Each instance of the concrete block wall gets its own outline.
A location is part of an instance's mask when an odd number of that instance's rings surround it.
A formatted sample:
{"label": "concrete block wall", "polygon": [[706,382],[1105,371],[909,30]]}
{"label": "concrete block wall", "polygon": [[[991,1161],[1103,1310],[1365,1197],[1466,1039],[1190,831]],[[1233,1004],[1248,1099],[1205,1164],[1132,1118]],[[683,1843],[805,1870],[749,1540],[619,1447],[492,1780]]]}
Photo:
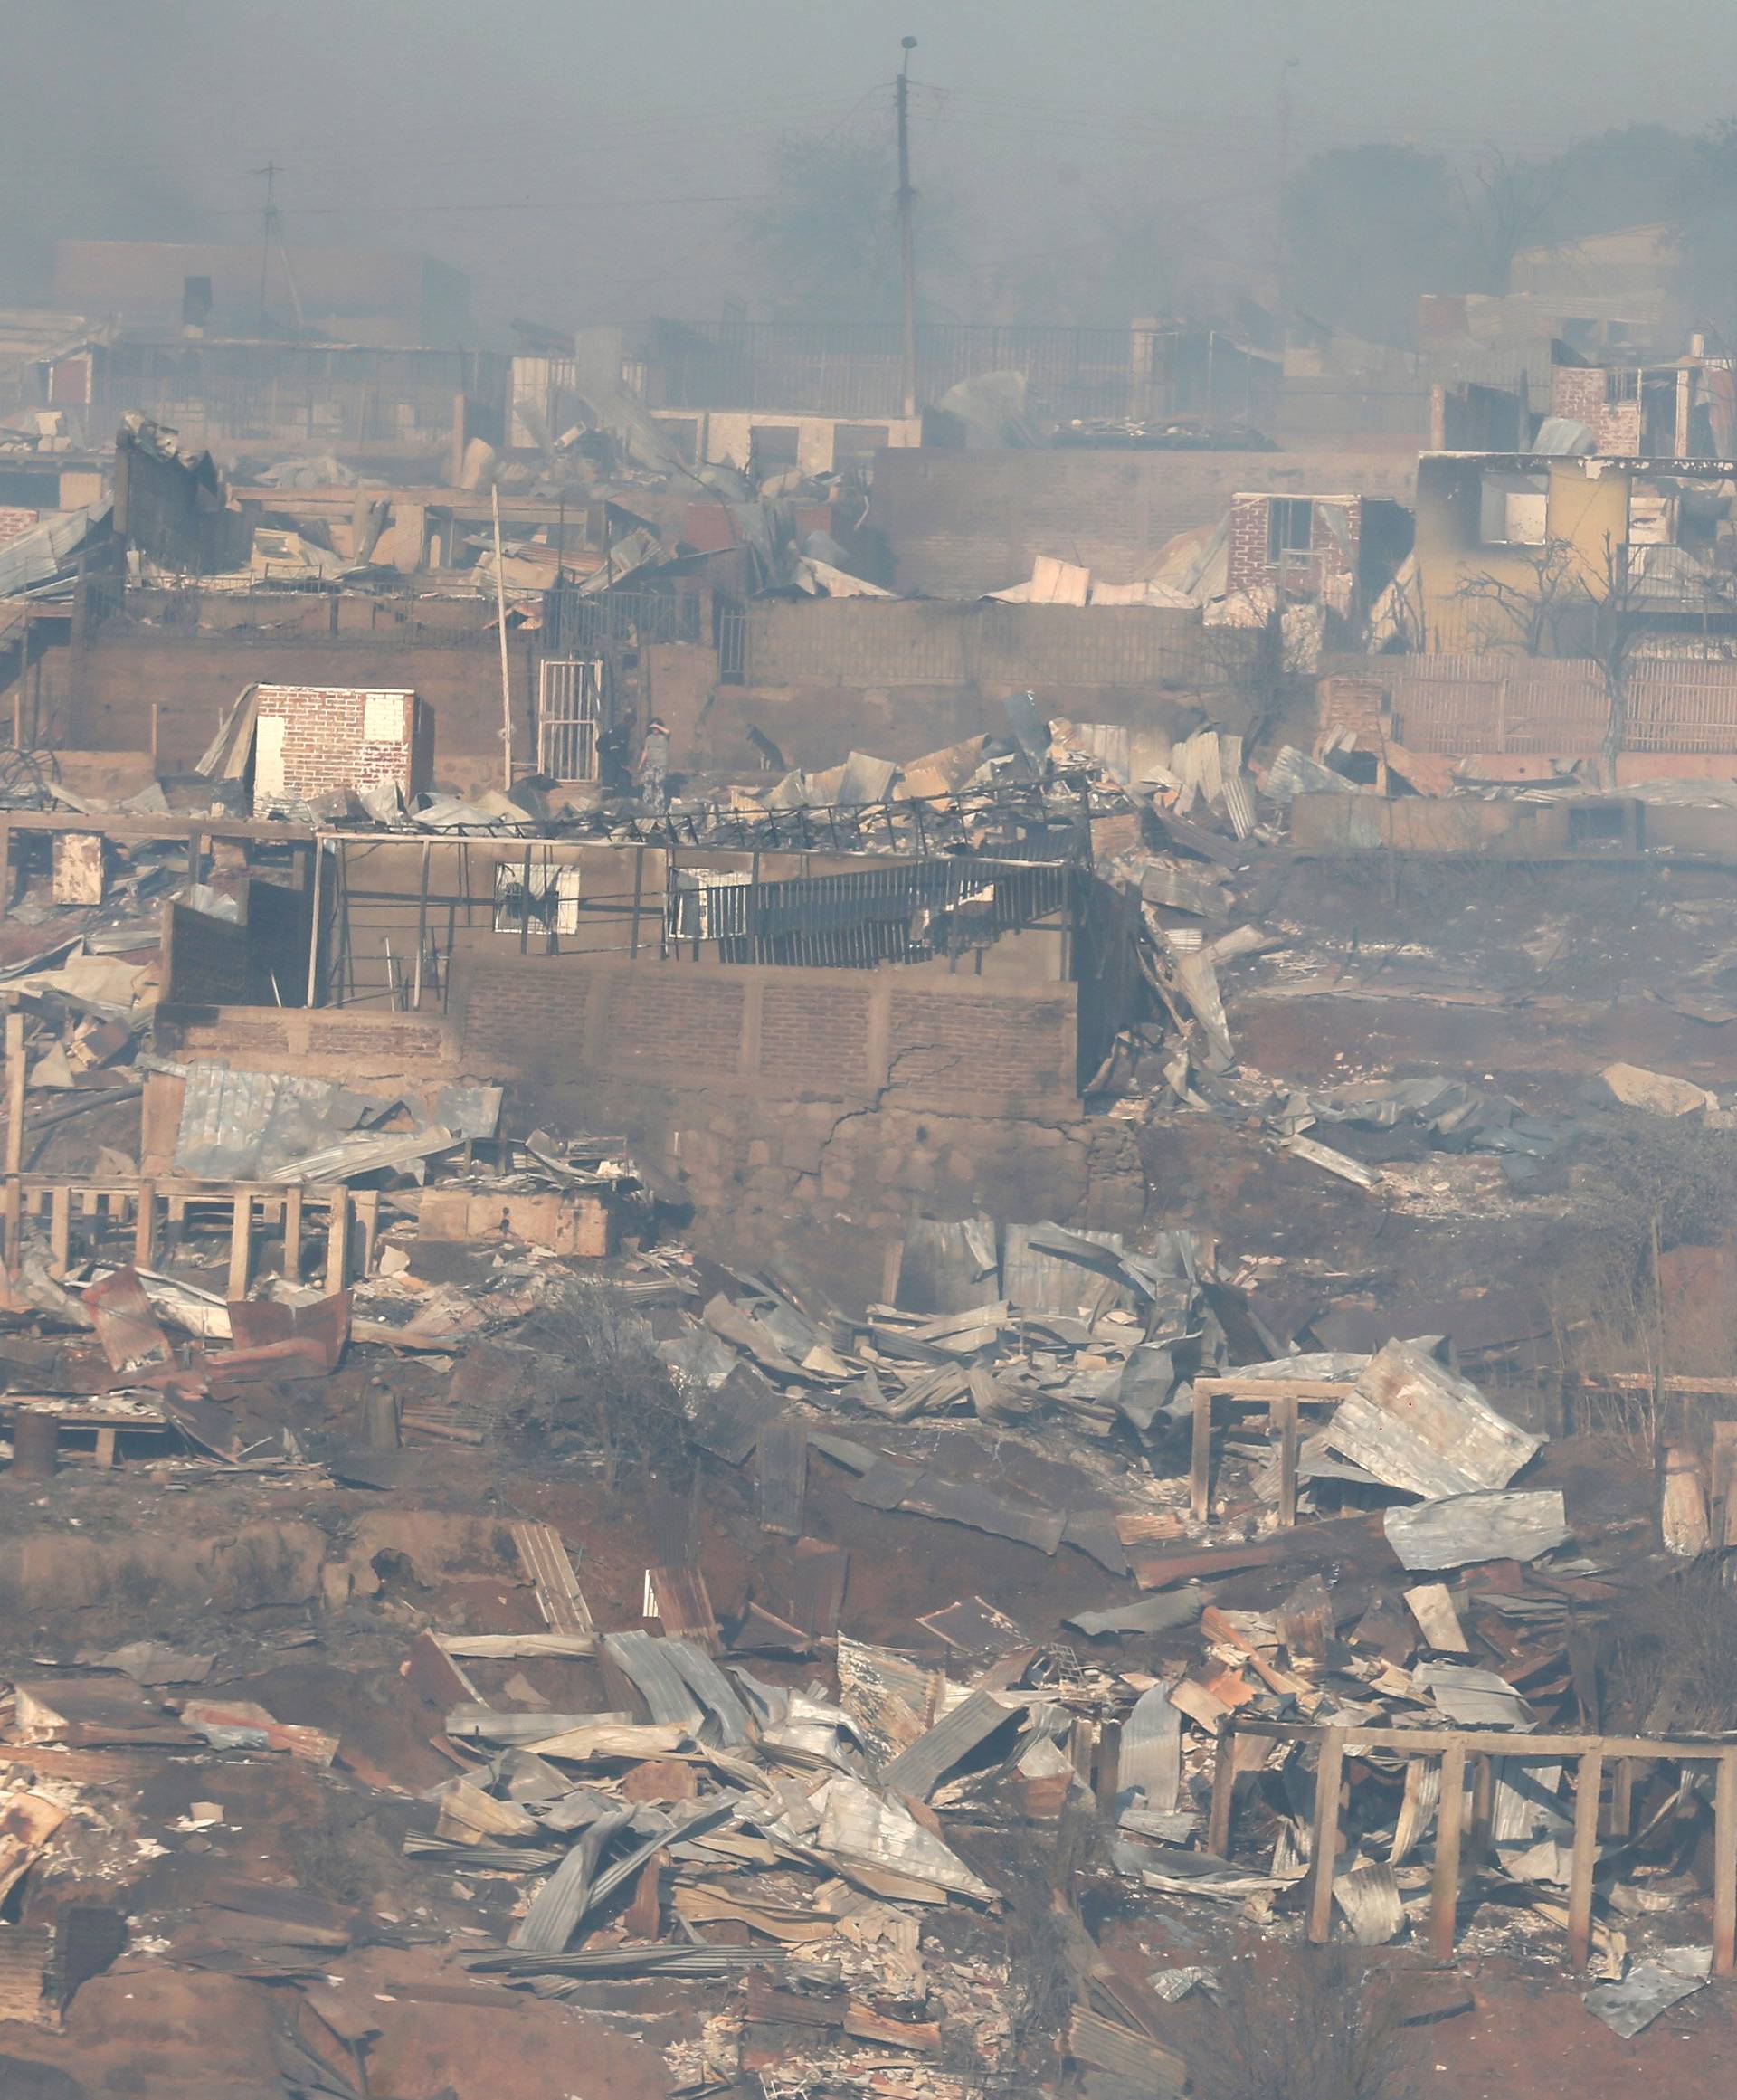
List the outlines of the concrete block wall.
{"label": "concrete block wall", "polygon": [[946,596],[975,596],[1029,578],[1036,556],[1047,555],[1082,564],[1105,582],[1131,582],[1145,573],[1153,556],[1177,534],[1221,519],[1233,495],[1253,485],[1272,492],[1304,495],[1317,489],[1411,503],[1414,496],[1416,450],[1315,447],[1264,454],[1245,451],[1101,451],[1086,449],[965,451],[891,449],[876,456],[871,523],[886,541],[895,588]]}

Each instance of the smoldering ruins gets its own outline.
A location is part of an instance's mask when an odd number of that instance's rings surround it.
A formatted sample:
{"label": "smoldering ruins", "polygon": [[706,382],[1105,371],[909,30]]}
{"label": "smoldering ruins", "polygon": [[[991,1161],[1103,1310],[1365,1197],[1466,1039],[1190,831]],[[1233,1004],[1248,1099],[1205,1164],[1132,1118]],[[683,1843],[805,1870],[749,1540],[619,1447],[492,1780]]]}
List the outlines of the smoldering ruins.
{"label": "smoldering ruins", "polygon": [[[1713,2091],[1732,2059],[1737,1893],[1737,314],[1727,313],[1737,154],[1715,111],[1576,139],[1520,127],[1498,151],[1338,119],[1283,49],[1244,109],[1201,198],[1154,157],[1150,223],[1094,160],[1020,223],[985,209],[1013,106],[909,39],[831,104],[786,52],[791,122],[659,118],[674,167],[726,128],[753,196],[646,193],[707,249],[630,240],[603,206],[570,255],[526,198],[444,206],[429,116],[416,222],[387,198],[326,204],[267,128],[240,217],[110,195],[92,162],[0,250],[0,2090],[81,2100],[321,2095],[333,2100],[994,2100]],[[1106,154],[1157,117],[1105,101]]]}

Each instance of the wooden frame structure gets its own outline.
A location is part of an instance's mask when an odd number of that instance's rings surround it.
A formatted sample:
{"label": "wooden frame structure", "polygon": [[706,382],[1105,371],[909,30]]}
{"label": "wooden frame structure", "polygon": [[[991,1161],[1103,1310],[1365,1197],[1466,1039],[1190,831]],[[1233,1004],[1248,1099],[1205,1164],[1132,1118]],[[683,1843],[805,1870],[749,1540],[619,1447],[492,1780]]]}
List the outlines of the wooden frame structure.
{"label": "wooden frame structure", "polygon": [[[51,1414],[60,1429],[90,1430],[95,1432],[94,1463],[99,1469],[112,1470],[116,1463],[118,1437],[123,1433],[157,1437],[166,1435],[169,1424],[164,1415],[143,1416],[133,1413],[120,1414],[94,1403],[87,1409],[70,1409],[58,1400],[41,1408]],[[35,1396],[8,1394],[0,1396],[0,1415],[10,1416],[39,1410]]]}
{"label": "wooden frame structure", "polygon": [[1193,1382],[1190,1481],[1191,1517],[1197,1522],[1206,1522],[1210,1509],[1212,1404],[1216,1399],[1268,1403],[1269,1431],[1279,1446],[1279,1525],[1292,1527],[1296,1521],[1299,1407],[1304,1404],[1337,1404],[1355,1390],[1350,1383],[1280,1377],[1238,1377],[1234,1373],[1197,1379]]}
{"label": "wooden frame structure", "polygon": [[[1484,1841],[1494,1800],[1498,1761],[1575,1763],[1574,1812],[1568,1900],[1569,1952],[1575,1967],[1585,1968],[1590,1953],[1593,1883],[1601,1820],[1608,1835],[1628,1838],[1636,1765],[1660,1763],[1715,1764],[1713,1898],[1713,1973],[1723,1977],[1737,1972],[1737,1739],[1660,1738],[1468,1729],[1370,1728],[1288,1725],[1232,1715],[1219,1734],[1213,1776],[1208,1849],[1220,1858],[1229,1856],[1239,1738],[1318,1744],[1307,1902],[1307,1937],[1320,1944],[1330,1938],[1343,1766],[1346,1757],[1381,1750],[1409,1758],[1438,1757],[1441,1766],[1429,1938],[1433,1959],[1451,1960],[1461,1885],[1466,1776],[1472,1766],[1474,1843]],[[1607,1770],[1610,1776],[1610,1800],[1601,1817],[1601,1796]]]}
{"label": "wooden frame structure", "polygon": [[97,1219],[118,1230],[132,1229],[132,1263],[142,1269],[153,1268],[162,1227],[184,1225],[191,1216],[227,1222],[230,1246],[226,1296],[232,1301],[244,1297],[252,1279],[259,1232],[273,1231],[282,1242],[282,1272],[287,1281],[302,1281],[304,1224],[324,1215],[323,1284],[328,1295],[343,1288],[352,1277],[370,1274],[378,1240],[381,1191],[353,1189],[342,1183],[200,1183],[168,1180],[93,1180],[46,1174],[7,1174],[0,1183],[0,1255],[9,1270],[16,1263],[24,1220],[47,1218],[50,1241],[50,1274],[58,1280],[69,1270],[73,1218]]}

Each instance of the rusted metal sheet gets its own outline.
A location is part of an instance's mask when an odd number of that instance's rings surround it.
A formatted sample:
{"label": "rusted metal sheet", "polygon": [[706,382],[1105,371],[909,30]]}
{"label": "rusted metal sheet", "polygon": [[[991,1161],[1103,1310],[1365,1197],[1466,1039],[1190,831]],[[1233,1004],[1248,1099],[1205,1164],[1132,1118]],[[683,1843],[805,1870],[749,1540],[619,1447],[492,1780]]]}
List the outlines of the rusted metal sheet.
{"label": "rusted metal sheet", "polygon": [[135,1269],[127,1265],[83,1290],[82,1298],[109,1365],[116,1373],[129,1373],[145,1368],[172,1364],[174,1357],[168,1340],[157,1319]]}

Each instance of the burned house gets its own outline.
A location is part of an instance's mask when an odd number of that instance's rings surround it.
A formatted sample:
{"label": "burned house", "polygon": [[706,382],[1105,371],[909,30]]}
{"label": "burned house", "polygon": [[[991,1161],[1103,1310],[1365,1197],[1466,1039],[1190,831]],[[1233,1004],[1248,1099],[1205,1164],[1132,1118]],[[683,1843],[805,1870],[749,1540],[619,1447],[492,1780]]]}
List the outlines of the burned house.
{"label": "burned house", "polygon": [[1226,594],[1267,609],[1302,603],[1317,603],[1348,624],[1359,624],[1410,550],[1411,520],[1404,507],[1394,501],[1353,496],[1238,493],[1230,500],[1224,582]]}

